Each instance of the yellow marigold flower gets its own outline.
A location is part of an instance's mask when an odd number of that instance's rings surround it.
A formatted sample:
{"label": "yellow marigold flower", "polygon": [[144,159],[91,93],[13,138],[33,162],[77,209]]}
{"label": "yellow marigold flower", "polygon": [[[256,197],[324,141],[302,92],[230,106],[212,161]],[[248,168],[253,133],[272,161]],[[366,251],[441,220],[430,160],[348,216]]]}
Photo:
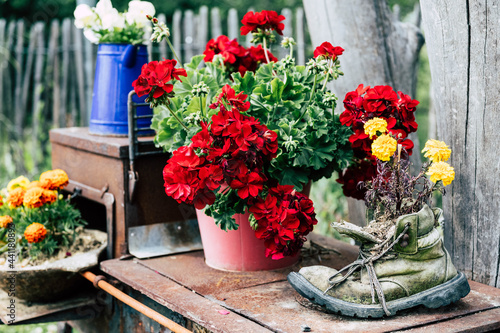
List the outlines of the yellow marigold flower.
{"label": "yellow marigold flower", "polygon": [[39,181],[34,181],[30,182],[26,187],[26,191],[27,190],[31,188],[37,187],[41,187],[41,185]]}
{"label": "yellow marigold flower", "polygon": [[37,208],[42,206],[45,202],[45,194],[46,190],[40,187],[34,187],[27,190],[26,191],[24,195],[23,203],[25,207],[30,208]]}
{"label": "yellow marigold flower", "polygon": [[377,136],[377,132],[381,132],[379,133],[384,134],[387,132],[387,121],[381,118],[375,117],[375,118],[368,120],[364,125],[364,133],[368,135],[369,135],[370,139],[372,139],[372,137]]}
{"label": "yellow marigold flower", "polygon": [[430,176],[430,180],[436,184],[440,179],[445,187],[450,184],[454,179],[455,175],[454,168],[447,163],[442,161],[436,162],[431,165],[428,170],[426,174]]}
{"label": "yellow marigold flower", "polygon": [[24,176],[20,176],[10,181],[7,186],[7,191],[10,192],[19,187],[25,189],[27,189],[26,188],[30,182],[29,179]]}
{"label": "yellow marigold flower", "polygon": [[380,160],[385,161],[389,161],[391,157],[397,149],[397,141],[389,135],[383,134],[374,140],[371,147],[372,149],[372,154]]}
{"label": "yellow marigold flower", "polygon": [[424,149],[422,151],[423,154],[425,151],[424,157],[429,158],[433,162],[447,161],[450,157],[451,153],[451,149],[449,149],[447,145],[442,141],[431,139],[426,142]]}
{"label": "yellow marigold flower", "polygon": [[44,198],[44,202],[49,204],[54,203],[57,199],[58,197],[56,192],[55,191],[45,190],[44,188],[44,192],[43,194]]}
{"label": "yellow marigold flower", "polygon": [[41,224],[36,222],[31,224],[25,229],[24,235],[25,239],[30,243],[38,243],[45,239],[47,232],[46,228]]}
{"label": "yellow marigold flower", "polygon": [[26,192],[24,188],[18,187],[14,188],[11,192],[10,191],[7,200],[8,203],[11,208],[15,208],[21,206],[23,203],[24,196],[25,192]]}
{"label": "yellow marigold flower", "polygon": [[11,222],[12,224],[13,222],[13,220],[11,216],[6,215],[4,216],[0,216],[0,227],[3,228],[7,228]]}
{"label": "yellow marigold flower", "polygon": [[40,175],[40,182],[42,187],[48,190],[56,190],[64,188],[68,184],[69,180],[68,176],[65,171],[59,169],[50,170],[45,172]]}

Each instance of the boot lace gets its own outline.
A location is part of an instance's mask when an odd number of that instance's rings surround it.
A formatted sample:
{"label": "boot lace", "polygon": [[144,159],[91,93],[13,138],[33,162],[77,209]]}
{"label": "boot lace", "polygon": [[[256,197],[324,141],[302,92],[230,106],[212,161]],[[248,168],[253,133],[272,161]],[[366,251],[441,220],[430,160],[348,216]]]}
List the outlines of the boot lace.
{"label": "boot lace", "polygon": [[[330,286],[324,291],[324,295],[330,290],[347,280],[353,273],[364,268],[367,270],[370,284],[372,303],[375,303],[375,292],[384,311],[387,316],[391,315],[387,307],[383,290],[377,277],[373,263],[382,257],[397,244],[406,233],[411,225],[407,223],[404,229],[392,243],[387,247],[378,246],[378,252],[371,255],[367,255],[360,250],[360,258],[340,270],[329,278]],[[347,272],[342,278],[332,282],[334,278],[345,271]]]}

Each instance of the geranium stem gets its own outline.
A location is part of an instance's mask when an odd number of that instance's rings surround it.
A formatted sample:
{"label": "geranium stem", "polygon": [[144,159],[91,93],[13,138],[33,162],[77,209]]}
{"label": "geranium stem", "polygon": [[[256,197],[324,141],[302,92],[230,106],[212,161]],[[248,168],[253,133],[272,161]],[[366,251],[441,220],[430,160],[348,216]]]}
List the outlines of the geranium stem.
{"label": "geranium stem", "polygon": [[168,37],[166,37],[166,39],[167,43],[173,54],[175,58],[179,64],[180,65],[182,65],[180,59],[177,55],[173,46],[170,41]]}
{"label": "geranium stem", "polygon": [[[263,39],[263,47],[266,60],[269,65],[270,61],[268,54],[267,43],[267,39],[265,36]],[[275,71],[274,70],[273,68],[272,72],[275,77],[277,75]]]}
{"label": "geranium stem", "polygon": [[267,63],[270,63],[270,60],[268,55],[267,46],[267,38],[264,37],[263,40],[263,44],[264,52]]}
{"label": "geranium stem", "polygon": [[310,98],[308,104],[312,101],[313,97],[314,96],[317,83],[317,75],[318,77],[317,73],[314,78],[314,81],[313,86],[311,92]]}
{"label": "geranium stem", "polygon": [[201,96],[199,96],[200,106],[202,116],[204,117],[206,116],[204,111],[203,104],[203,100]]}
{"label": "geranium stem", "polygon": [[322,91],[325,91],[326,86],[328,82],[329,76],[329,72],[328,70],[325,78],[325,81],[322,88]]}
{"label": "geranium stem", "polygon": [[175,113],[171,108],[169,104],[166,104],[166,106],[169,110],[172,116],[177,120],[179,124],[183,126],[186,131],[188,130],[187,126],[181,122],[181,120],[177,117]]}

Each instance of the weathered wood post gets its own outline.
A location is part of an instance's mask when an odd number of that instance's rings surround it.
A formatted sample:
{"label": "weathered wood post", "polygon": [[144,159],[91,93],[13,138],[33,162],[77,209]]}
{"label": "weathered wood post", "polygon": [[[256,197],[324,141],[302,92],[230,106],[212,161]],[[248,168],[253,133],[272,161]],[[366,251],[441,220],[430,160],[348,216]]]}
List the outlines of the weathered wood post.
{"label": "weathered wood post", "polygon": [[442,198],[446,220],[445,243],[457,268],[465,272],[471,279],[500,288],[500,210],[498,206],[500,201],[500,146],[498,142],[498,129],[500,121],[500,81],[497,76],[500,69],[500,9],[497,3],[484,1],[442,1],[421,0],[423,23],[426,32],[434,98],[439,137],[451,146],[452,152],[451,163],[455,170],[455,180],[447,189],[447,194]]}
{"label": "weathered wood post", "polygon": [[[344,54],[341,58],[341,68],[346,75],[333,82],[332,90],[340,100],[338,111],[343,109],[342,101],[346,93],[353,90],[361,83],[372,86],[379,85],[390,85],[397,91],[399,90],[414,97],[416,88],[416,73],[419,52],[424,40],[419,30],[414,24],[401,22],[389,9],[385,0],[363,0],[341,1],[315,0],[304,0],[303,2],[312,42],[314,47],[320,45],[323,41],[328,41],[345,49]],[[357,200],[349,199],[349,215],[350,221],[359,225],[365,225],[364,202]],[[415,151],[413,163],[420,165],[418,141],[416,136],[409,135],[415,145]]]}

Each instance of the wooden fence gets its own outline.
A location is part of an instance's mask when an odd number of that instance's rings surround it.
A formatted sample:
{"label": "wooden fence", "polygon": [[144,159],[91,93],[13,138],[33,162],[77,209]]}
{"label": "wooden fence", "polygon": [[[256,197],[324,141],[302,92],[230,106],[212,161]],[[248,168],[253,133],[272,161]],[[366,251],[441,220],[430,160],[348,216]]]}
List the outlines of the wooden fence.
{"label": "wooden fence", "polygon": [[[50,154],[48,150],[48,130],[54,127],[87,126],[90,115],[96,52],[97,46],[89,43],[83,35],[82,31],[75,27],[72,19],[54,20],[48,24],[40,22],[29,22],[22,20],[8,22],[0,17],[0,177],[6,173],[10,176],[15,170],[19,173],[35,174],[38,165]],[[162,14],[158,15],[159,19],[167,22],[171,32],[171,40],[182,61],[188,61],[191,56],[202,53],[208,40],[224,33],[231,38],[238,38],[241,45],[249,45],[250,36],[239,36],[240,19],[244,15],[231,8],[223,18],[218,8],[210,9],[203,5],[196,13],[190,10],[175,12],[172,17],[167,18]],[[282,14],[286,17],[284,35],[294,37],[297,42],[296,53],[297,63],[305,64],[306,40],[304,13],[302,7],[295,10],[283,9]],[[150,60],[173,57],[165,42],[149,46]],[[275,45],[274,51],[276,56],[284,56],[285,50]]]}

